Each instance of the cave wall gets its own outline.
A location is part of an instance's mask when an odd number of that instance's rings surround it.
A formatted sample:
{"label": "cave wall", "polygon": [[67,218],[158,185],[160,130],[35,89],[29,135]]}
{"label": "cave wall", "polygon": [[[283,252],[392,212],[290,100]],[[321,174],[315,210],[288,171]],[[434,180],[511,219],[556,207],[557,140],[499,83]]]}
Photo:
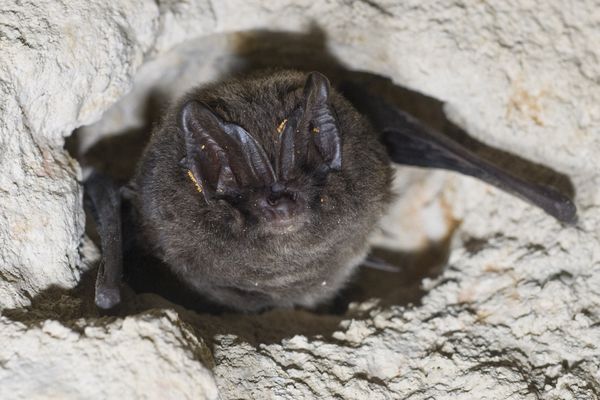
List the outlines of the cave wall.
{"label": "cave wall", "polygon": [[[543,6],[521,1],[487,2],[295,1],[138,1],[107,5],[99,1],[24,1],[0,7],[0,307],[4,310],[0,323],[0,393],[2,398],[58,397],[102,397],[117,393],[154,397],[157,389],[146,383],[162,378],[175,397],[216,398],[218,390],[223,398],[473,398],[596,398],[600,390],[598,365],[600,336],[599,166],[600,82],[598,4],[583,0],[567,8],[555,0]],[[324,33],[329,52],[348,68],[373,72],[392,78],[395,83],[444,101],[446,116],[479,141],[567,174],[573,184],[581,219],[576,226],[564,227],[530,205],[474,180],[447,173],[403,169],[398,176],[398,191],[406,193],[384,225],[387,236],[376,239],[380,245],[414,247],[454,230],[448,267],[439,275],[422,281],[419,303],[380,300],[357,303],[343,316],[324,316],[301,311],[277,311],[258,316],[213,317],[194,314],[149,295],[134,298],[125,314],[110,318],[97,316],[84,299],[64,289],[75,288],[92,261],[90,246],[81,246],[84,224],[80,167],[64,150],[64,141],[77,127],[93,124],[132,89],[142,70],[189,41],[200,40],[237,48],[249,29],[306,32],[316,26]],[[148,310],[159,307],[177,311]]]}

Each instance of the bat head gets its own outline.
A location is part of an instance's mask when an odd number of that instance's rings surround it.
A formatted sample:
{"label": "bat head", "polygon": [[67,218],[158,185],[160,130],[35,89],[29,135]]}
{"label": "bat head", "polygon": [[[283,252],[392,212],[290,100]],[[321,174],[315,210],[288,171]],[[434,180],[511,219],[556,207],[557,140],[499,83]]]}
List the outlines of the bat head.
{"label": "bat head", "polygon": [[299,101],[279,124],[269,125],[272,132],[263,132],[269,128],[245,127],[243,120],[235,122],[226,120],[207,104],[196,99],[189,100],[182,105],[178,115],[178,127],[183,136],[185,145],[185,156],[181,161],[183,173],[187,174],[202,199],[210,207],[227,207],[243,227],[241,231],[262,234],[280,234],[298,231],[310,218],[310,210],[318,205],[320,190],[330,174],[340,170],[342,166],[342,141],[335,113],[329,102],[330,86],[326,77],[319,73],[313,72],[307,76]]}

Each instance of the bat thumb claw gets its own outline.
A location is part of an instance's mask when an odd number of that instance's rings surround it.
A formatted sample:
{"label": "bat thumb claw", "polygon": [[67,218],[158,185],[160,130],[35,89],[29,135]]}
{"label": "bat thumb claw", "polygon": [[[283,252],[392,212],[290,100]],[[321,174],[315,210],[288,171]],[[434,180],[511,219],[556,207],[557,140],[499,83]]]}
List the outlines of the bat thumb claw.
{"label": "bat thumb claw", "polygon": [[118,305],[121,301],[121,296],[119,288],[100,288],[96,290],[95,299],[95,303],[98,308],[105,310],[109,310]]}

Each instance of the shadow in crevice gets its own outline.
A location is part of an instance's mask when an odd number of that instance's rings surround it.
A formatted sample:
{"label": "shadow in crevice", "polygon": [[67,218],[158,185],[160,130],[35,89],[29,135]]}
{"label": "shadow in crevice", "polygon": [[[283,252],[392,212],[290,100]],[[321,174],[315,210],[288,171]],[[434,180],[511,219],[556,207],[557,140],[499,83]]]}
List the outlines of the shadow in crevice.
{"label": "shadow in crevice", "polygon": [[[316,312],[300,310],[277,310],[255,315],[223,313],[191,313],[157,296],[149,294],[138,295],[126,290],[124,303],[114,314],[123,316],[157,307],[178,308],[186,319],[208,332],[210,337],[218,333],[233,333],[251,343],[277,342],[283,338],[299,334],[310,336],[330,336],[342,319],[348,318],[348,304],[354,301],[361,301],[374,297],[381,298],[381,305],[418,305],[424,293],[420,284],[424,277],[435,277],[447,261],[451,234],[445,241],[432,244],[420,251],[409,253],[376,250],[375,254],[402,268],[400,274],[366,269],[360,270],[351,284],[332,302],[319,308]],[[265,31],[244,32],[231,35],[233,46],[233,57],[237,59],[230,70],[223,72],[222,80],[234,75],[241,75],[268,68],[286,68],[321,71],[330,78],[334,87],[347,80],[368,88],[373,93],[413,115],[428,125],[441,131],[483,158],[528,181],[553,186],[572,196],[574,188],[567,177],[544,166],[538,165],[507,152],[495,149],[476,140],[446,118],[441,101],[395,84],[389,79],[369,73],[347,70],[327,49],[327,38],[322,30],[314,26],[307,34]],[[77,134],[69,141],[68,148],[82,164],[104,172],[120,182],[125,182],[131,177],[152,129],[167,106],[164,93],[153,91],[144,100],[144,124],[139,128],[113,132],[100,140],[84,154],[77,154]],[[37,295],[30,310],[37,310],[39,318],[51,318],[55,313],[46,305],[61,297],[83,299],[65,315],[75,318],[84,316],[95,317],[100,315],[93,305],[93,271],[84,276],[79,287],[71,291],[51,289]],[[193,309],[193,304],[180,300],[176,283],[174,289],[162,290],[164,297]],[[152,281],[157,286],[140,292],[155,292],[165,288],[162,278]],[[25,318],[16,310],[8,310],[7,315],[12,318]]]}
{"label": "shadow in crevice", "polygon": [[[437,276],[447,261],[451,236],[418,252],[409,253],[378,249],[373,252],[377,257],[400,266],[399,272],[387,272],[361,267],[352,281],[336,298],[314,310],[294,309],[279,309],[266,311],[258,314],[245,314],[213,309],[210,313],[204,308],[199,313],[184,295],[174,296],[161,290],[163,296],[147,292],[136,294],[127,284],[122,287],[123,304],[108,312],[101,311],[94,305],[94,293],[96,268],[83,273],[79,285],[71,290],[52,286],[33,297],[30,307],[2,310],[2,316],[30,327],[37,327],[44,321],[50,319],[56,320],[78,332],[82,332],[82,325],[78,320],[82,318],[108,318],[125,317],[161,309],[175,309],[182,320],[194,327],[207,342],[213,345],[220,340],[218,335],[235,335],[238,341],[252,345],[280,343],[284,339],[299,335],[311,338],[322,338],[330,340],[342,321],[351,318],[357,320],[367,318],[372,307],[385,307],[395,305],[417,306],[425,292],[420,285],[423,278]],[[377,304],[365,309],[347,308],[351,302],[362,302],[375,298],[379,299]]]}
{"label": "shadow in crevice", "polygon": [[[137,294],[126,285],[122,287],[123,300],[121,304],[108,312],[100,310],[94,305],[94,292],[96,268],[83,273],[78,287],[67,289],[56,286],[49,287],[33,297],[29,306],[19,308],[2,310],[0,315],[12,321],[20,323],[29,328],[37,328],[47,320],[56,320],[76,332],[84,334],[83,328],[90,322],[84,323],[80,319],[91,319],[91,324],[101,324],[108,323],[113,319],[148,313],[156,314],[158,310],[171,309],[176,311],[181,319],[198,331],[199,335],[210,344],[219,340],[218,335],[235,335],[238,341],[253,345],[279,343],[283,339],[301,335],[311,338],[320,337],[329,338],[338,328],[340,322],[350,316],[322,313],[299,309],[277,309],[255,314],[234,313],[221,311],[216,313],[194,311],[154,293],[145,293]],[[104,320],[95,322],[99,317]],[[357,313],[351,317],[360,317]]]}
{"label": "shadow in crevice", "polygon": [[[417,306],[425,292],[421,287],[422,278],[436,276],[444,265],[447,259],[450,240],[448,240],[416,253],[407,253],[376,249],[375,254],[379,257],[403,266],[398,273],[363,268],[359,269],[352,282],[331,301],[314,310],[296,309],[275,309],[256,314],[245,314],[213,309],[210,313],[204,308],[198,313],[185,297],[174,298],[168,292],[161,295],[145,292],[137,295],[127,284],[122,287],[123,303],[109,312],[100,311],[94,304],[95,268],[84,273],[77,288],[68,289],[52,286],[36,295],[29,307],[3,310],[2,316],[30,327],[37,327],[47,319],[57,320],[74,331],[83,333],[81,318],[95,319],[101,317],[109,319],[153,312],[158,309],[172,309],[178,312],[181,319],[195,328],[203,339],[211,346],[221,341],[220,335],[234,335],[237,341],[257,347],[261,344],[275,344],[299,334],[308,338],[321,338],[331,341],[333,333],[340,329],[340,324],[343,320],[368,318],[373,307],[385,307],[395,305]],[[362,302],[378,297],[378,303],[366,309],[347,308],[351,302]]]}
{"label": "shadow in crevice", "polygon": [[142,126],[117,132],[111,132],[106,136],[101,138],[84,152],[80,152],[80,136],[79,131],[75,131],[65,142],[65,147],[73,157],[77,159],[82,166],[90,167],[107,175],[120,184],[124,184],[130,180],[134,174],[137,162],[140,158],[150,138],[152,129],[159,121],[162,114],[166,109],[168,105],[163,102],[164,96],[158,91],[151,91],[143,101],[142,109],[143,117],[143,122]]}
{"label": "shadow in crevice", "polygon": [[[329,77],[333,85],[337,87],[346,82],[359,85],[393,105],[407,112],[434,129],[440,131],[482,158],[490,161],[524,180],[554,187],[573,199],[574,188],[568,177],[540,164],[535,163],[506,151],[497,149],[478,141],[446,117],[443,102],[421,93],[395,84],[391,79],[367,72],[349,70],[327,50],[327,36],[319,27],[314,26],[306,33],[295,33],[271,31],[250,31],[231,34],[229,42],[233,44],[232,57],[236,58],[218,80],[222,81],[234,76],[241,76],[268,69],[294,69],[307,71],[318,70]],[[109,132],[84,154],[77,154],[77,132],[68,139],[67,149],[85,166],[91,166],[121,181],[126,181],[132,176],[136,164],[149,138],[153,126],[157,124],[168,105],[167,100],[171,97],[157,90],[150,92],[143,101],[144,124],[140,127],[119,132]]]}

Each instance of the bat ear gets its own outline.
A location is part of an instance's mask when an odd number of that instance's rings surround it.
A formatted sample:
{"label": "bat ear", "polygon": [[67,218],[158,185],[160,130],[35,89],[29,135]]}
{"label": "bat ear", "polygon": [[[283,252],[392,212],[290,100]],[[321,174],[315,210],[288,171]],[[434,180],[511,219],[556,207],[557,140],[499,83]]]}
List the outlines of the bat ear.
{"label": "bat ear", "polygon": [[240,193],[240,189],[247,186],[255,186],[259,187],[272,184],[275,180],[275,175],[265,151],[251,135],[239,125],[225,122],[206,105],[196,101],[189,101],[183,106],[179,116],[179,125],[185,139],[186,156],[182,162],[196,185],[208,201],[215,194],[225,196],[234,196]]}
{"label": "bat ear", "polygon": [[309,119],[309,128],[313,141],[323,160],[330,170],[340,170],[342,161],[341,148],[341,137],[334,111],[329,102],[330,88],[330,84],[327,78],[322,74],[318,72],[311,72],[308,76],[304,87],[305,107],[305,114]]}
{"label": "bat ear", "polygon": [[226,147],[231,155],[231,159],[236,161],[234,164],[234,171],[242,186],[269,186],[276,181],[275,174],[269,159],[261,145],[245,130],[241,126],[230,123],[225,123],[215,116],[219,121],[219,126],[225,134],[224,139],[226,143]]}
{"label": "bat ear", "polygon": [[283,121],[278,130],[280,133],[280,148],[278,162],[281,180],[288,181],[292,176],[297,160],[297,154],[296,131],[302,115],[302,110],[298,107],[287,119]]}
{"label": "bat ear", "polygon": [[205,105],[196,101],[188,101],[181,109],[178,116],[178,124],[184,138],[186,155],[181,162],[182,166],[187,169],[187,173],[194,182],[197,188],[204,196],[208,203],[216,195],[221,195],[239,193],[239,186],[230,164],[229,157],[217,140],[223,134],[218,117]]}

